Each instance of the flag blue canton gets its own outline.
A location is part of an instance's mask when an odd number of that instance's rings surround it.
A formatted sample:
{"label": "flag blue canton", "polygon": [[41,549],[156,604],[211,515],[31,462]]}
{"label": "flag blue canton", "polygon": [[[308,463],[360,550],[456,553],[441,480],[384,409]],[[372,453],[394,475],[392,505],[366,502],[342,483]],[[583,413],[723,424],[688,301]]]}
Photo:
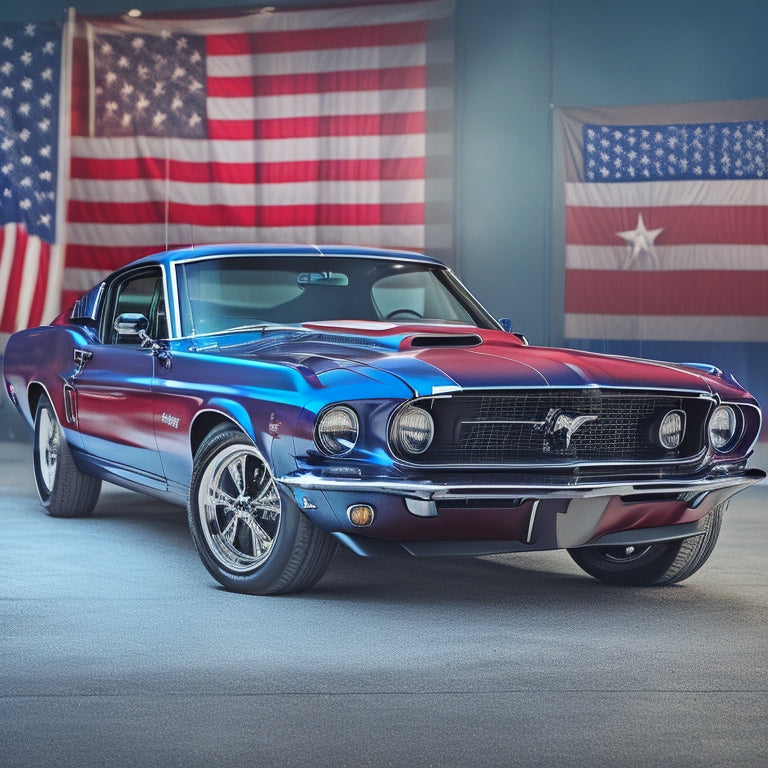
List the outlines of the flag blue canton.
{"label": "flag blue canton", "polygon": [[768,121],[745,121],[728,123],[686,124],[637,126],[600,125],[584,124],[583,130],[584,179],[595,182],[617,182],[667,180],[698,180],[761,179],[768,178]]}
{"label": "flag blue canton", "polygon": [[51,243],[55,241],[55,220],[58,144],[59,87],[61,48],[61,27],[54,24],[5,24],[0,27],[0,224],[17,223],[25,225],[27,232]]}
{"label": "flag blue canton", "polygon": [[98,35],[94,45],[95,71],[95,130],[97,136],[163,136],[187,138],[206,138],[206,103],[205,38],[197,36],[181,36],[162,32],[157,35]]}

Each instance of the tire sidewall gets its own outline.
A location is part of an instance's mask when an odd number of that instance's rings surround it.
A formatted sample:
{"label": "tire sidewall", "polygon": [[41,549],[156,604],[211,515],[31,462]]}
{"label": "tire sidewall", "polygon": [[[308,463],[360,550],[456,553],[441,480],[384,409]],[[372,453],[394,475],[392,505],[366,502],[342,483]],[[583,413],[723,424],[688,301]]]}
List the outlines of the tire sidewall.
{"label": "tire sidewall", "polygon": [[626,586],[661,586],[675,584],[688,578],[701,568],[711,555],[719,537],[724,512],[729,504],[727,500],[714,506],[699,522],[700,535],[669,542],[650,545],[646,552],[635,558],[629,558],[623,562],[612,559],[606,555],[610,548],[585,548],[568,550],[574,561],[585,571],[594,577],[610,584]]}
{"label": "tire sidewall", "polygon": [[[90,515],[95,507],[99,497],[102,481],[98,477],[82,472],[76,464],[57,414],[48,396],[44,394],[40,397],[35,412],[35,422],[33,456],[34,479],[41,504],[49,516],[59,518],[85,517]],[[43,479],[45,459],[41,454],[41,418],[44,411],[58,432],[58,445],[55,469],[50,489]]]}
{"label": "tire sidewall", "polygon": [[666,543],[651,544],[637,557],[624,560],[611,558],[606,551],[610,548],[588,548],[571,550],[570,554],[580,567],[592,576],[610,584],[625,586],[650,586],[667,571],[674,561],[682,545],[682,540]]}

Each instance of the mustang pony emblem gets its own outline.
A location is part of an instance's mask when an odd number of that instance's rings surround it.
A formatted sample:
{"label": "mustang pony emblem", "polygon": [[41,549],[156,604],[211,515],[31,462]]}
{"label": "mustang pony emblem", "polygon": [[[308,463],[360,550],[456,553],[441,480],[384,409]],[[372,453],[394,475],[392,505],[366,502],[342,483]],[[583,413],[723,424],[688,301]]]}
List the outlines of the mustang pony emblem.
{"label": "mustang pony emblem", "polygon": [[598,416],[594,415],[584,415],[553,408],[549,410],[544,420],[536,424],[534,429],[543,432],[545,437],[545,449],[549,451],[567,451],[570,446],[572,436],[584,424],[597,420]]}

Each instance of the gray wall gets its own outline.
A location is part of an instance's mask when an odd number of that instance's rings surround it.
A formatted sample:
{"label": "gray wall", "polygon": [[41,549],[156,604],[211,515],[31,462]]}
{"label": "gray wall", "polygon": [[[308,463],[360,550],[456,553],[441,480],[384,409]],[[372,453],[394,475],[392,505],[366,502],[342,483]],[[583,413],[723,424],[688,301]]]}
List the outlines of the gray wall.
{"label": "gray wall", "polygon": [[456,216],[460,265],[463,278],[496,315],[509,314],[534,342],[562,343],[562,282],[564,266],[561,189],[552,183],[552,112],[555,107],[749,99],[768,96],[768,4],[761,0],[645,0],[642,4],[607,0],[457,0],[458,176],[460,187]]}
{"label": "gray wall", "polygon": [[[513,316],[516,329],[524,330],[535,343],[562,342],[562,228],[558,187],[552,183],[552,129],[553,107],[764,98],[768,89],[768,4],[761,0],[650,0],[638,4],[611,0],[456,0],[457,105],[456,126],[456,169],[458,188],[455,218],[458,272],[494,314]],[[62,17],[62,0],[37,0],[32,4],[3,4],[0,21],[24,21]],[[251,0],[155,0],[144,10],[157,10],[254,5]],[[80,13],[102,14],[123,12],[132,5],[126,0],[80,0],[74,5]],[[273,5],[298,5],[307,3],[270,0]]]}

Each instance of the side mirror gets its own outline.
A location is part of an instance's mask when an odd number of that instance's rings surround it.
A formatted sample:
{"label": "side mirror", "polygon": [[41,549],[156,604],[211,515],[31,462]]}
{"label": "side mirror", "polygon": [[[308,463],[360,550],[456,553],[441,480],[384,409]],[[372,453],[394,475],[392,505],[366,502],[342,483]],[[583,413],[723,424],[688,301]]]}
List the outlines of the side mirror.
{"label": "side mirror", "polygon": [[513,331],[513,324],[511,318],[500,318],[498,322],[504,331],[513,335],[517,337],[521,341],[523,345],[529,345],[529,341],[523,333]]}
{"label": "side mirror", "polygon": [[118,316],[114,321],[113,328],[120,337],[129,336],[140,336],[143,331],[145,334],[149,326],[149,321],[144,315],[137,313],[125,313]]}
{"label": "side mirror", "polygon": [[172,360],[171,353],[160,343],[152,339],[147,332],[149,321],[145,316],[139,313],[125,313],[118,316],[114,321],[113,328],[119,337],[130,336],[138,336],[142,348],[149,348],[166,370],[170,370],[172,366]]}

